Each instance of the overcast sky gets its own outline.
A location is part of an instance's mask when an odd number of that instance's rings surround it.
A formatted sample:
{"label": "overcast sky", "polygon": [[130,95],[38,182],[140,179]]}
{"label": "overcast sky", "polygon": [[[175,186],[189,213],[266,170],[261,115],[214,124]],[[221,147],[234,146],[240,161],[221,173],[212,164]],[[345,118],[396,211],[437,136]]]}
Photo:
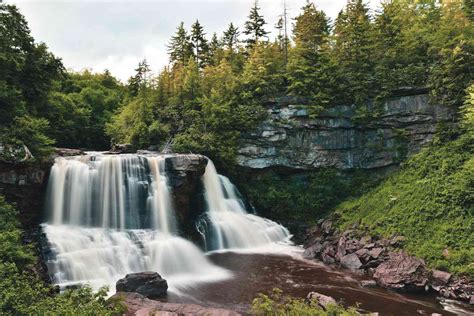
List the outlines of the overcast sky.
{"label": "overcast sky", "polygon": [[[117,77],[125,81],[132,73],[141,59],[146,58],[154,72],[159,71],[168,61],[166,45],[182,20],[187,28],[197,19],[200,21],[209,37],[215,32],[219,34],[232,22],[241,29],[254,0],[137,0],[133,1],[115,0],[9,0],[5,2],[16,4],[26,18],[35,40],[46,43],[54,54],[62,58],[66,68],[79,71],[88,68],[98,72],[108,69]],[[272,29],[283,9],[283,0],[259,0],[261,11],[268,23],[267,30]],[[315,0],[316,5],[334,19],[347,0]],[[296,16],[306,0],[286,0],[290,18]],[[380,0],[367,0],[373,10],[378,8]]]}

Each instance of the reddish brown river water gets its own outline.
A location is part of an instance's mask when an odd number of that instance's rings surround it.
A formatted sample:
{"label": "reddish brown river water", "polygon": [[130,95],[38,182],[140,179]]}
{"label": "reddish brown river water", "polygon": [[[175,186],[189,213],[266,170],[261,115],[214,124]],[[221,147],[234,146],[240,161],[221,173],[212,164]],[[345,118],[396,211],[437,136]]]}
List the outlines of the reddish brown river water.
{"label": "reddish brown river water", "polygon": [[360,285],[360,281],[367,280],[366,276],[328,267],[316,261],[301,259],[300,255],[250,254],[226,252],[222,253],[213,253],[209,257],[214,263],[231,271],[234,275],[230,279],[214,283],[197,284],[193,287],[182,288],[179,293],[169,293],[168,302],[195,303],[206,306],[219,307],[235,310],[245,314],[249,311],[252,300],[258,293],[268,294],[276,287],[282,289],[285,294],[302,298],[306,296],[308,292],[315,291],[333,297],[347,307],[359,304],[360,311],[377,312],[381,315],[430,315],[435,312],[444,315],[474,315],[474,308],[462,303],[450,301],[440,301],[433,294],[404,295],[379,288],[365,288]]}

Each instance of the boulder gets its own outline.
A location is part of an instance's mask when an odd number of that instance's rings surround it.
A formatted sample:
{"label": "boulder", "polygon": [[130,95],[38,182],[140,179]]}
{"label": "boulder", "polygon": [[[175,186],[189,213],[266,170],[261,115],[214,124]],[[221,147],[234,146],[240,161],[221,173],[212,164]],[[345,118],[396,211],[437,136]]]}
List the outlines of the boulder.
{"label": "boulder", "polygon": [[443,286],[448,284],[452,276],[450,273],[443,271],[437,270],[433,270],[432,273],[432,282],[434,286]]}
{"label": "boulder", "polygon": [[156,272],[141,272],[137,273],[127,274],[124,278],[117,281],[116,286],[116,292],[132,292],[140,294],[150,299],[154,299],[166,296],[167,290],[168,288],[167,281],[161,278],[161,276]]}
{"label": "boulder", "polygon": [[323,244],[320,242],[316,242],[311,246],[305,249],[304,253],[303,255],[308,258],[314,258],[320,254],[323,248]]}
{"label": "boulder", "polygon": [[377,283],[373,280],[365,280],[361,281],[361,286],[367,288],[372,288],[377,286]]}
{"label": "boulder", "polygon": [[61,148],[55,148],[55,153],[57,156],[64,157],[75,156],[86,155],[84,154],[86,153],[79,149]]}
{"label": "boulder", "polygon": [[337,301],[335,299],[330,296],[324,295],[320,293],[316,292],[309,292],[306,298],[306,301],[309,302],[316,301],[319,306],[324,309],[329,305],[337,305]]}
{"label": "boulder", "polygon": [[351,253],[342,257],[340,260],[341,265],[346,268],[354,270],[361,268],[362,264],[358,257],[355,253]]}
{"label": "boulder", "polygon": [[389,259],[379,265],[376,269],[373,277],[380,286],[394,290],[412,292],[423,291],[426,287],[429,281],[429,273],[425,265],[423,260],[410,256],[404,252],[394,252],[389,255]]}
{"label": "boulder", "polygon": [[112,148],[109,153],[116,154],[135,153],[136,151],[132,144],[114,144],[112,147]]}
{"label": "boulder", "polygon": [[133,315],[138,316],[161,315],[172,316],[189,316],[193,315],[200,316],[239,316],[239,313],[229,310],[218,308],[211,308],[193,304],[169,303],[151,300],[137,293],[132,293],[118,292],[113,297],[121,300],[126,305],[127,309],[125,315],[129,316]]}

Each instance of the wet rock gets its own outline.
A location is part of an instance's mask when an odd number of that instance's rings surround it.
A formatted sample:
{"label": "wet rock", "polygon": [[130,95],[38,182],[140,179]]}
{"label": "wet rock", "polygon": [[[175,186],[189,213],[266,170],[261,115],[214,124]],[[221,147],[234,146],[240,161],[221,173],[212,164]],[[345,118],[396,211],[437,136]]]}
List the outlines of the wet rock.
{"label": "wet rock", "polygon": [[305,249],[304,253],[303,255],[308,258],[314,258],[320,254],[323,248],[323,244],[320,242],[316,242],[311,246]]}
{"label": "wet rock", "polygon": [[389,259],[378,266],[375,271],[374,278],[380,286],[395,290],[411,292],[423,291],[427,285],[429,280],[429,274],[424,264],[423,260],[410,256],[403,252],[395,252],[390,254]]}
{"label": "wet rock", "polygon": [[376,248],[374,248],[369,251],[368,254],[371,257],[375,259],[378,259],[382,253],[383,253],[384,249],[380,247]]}
{"label": "wet rock", "polygon": [[121,300],[126,305],[127,309],[125,315],[130,316],[134,315],[137,316],[162,315],[171,316],[189,316],[193,315],[200,316],[239,316],[239,313],[229,310],[217,308],[211,308],[193,304],[167,303],[149,299],[144,296],[137,293],[132,293],[118,292],[113,297]]}
{"label": "wet rock", "polygon": [[450,280],[452,276],[453,275],[449,273],[444,271],[437,270],[433,270],[432,273],[432,281],[433,285],[438,286],[443,286],[449,283]]}
{"label": "wet rock", "polygon": [[358,269],[363,266],[362,265],[362,264],[358,257],[355,253],[354,253],[343,256],[340,260],[340,262],[343,267],[354,270]]}
{"label": "wet rock", "polygon": [[307,295],[306,299],[308,302],[317,301],[318,305],[324,309],[329,305],[337,305],[337,301],[333,298],[329,296],[316,292],[311,292]]}
{"label": "wet rock", "polygon": [[358,250],[355,253],[359,258],[361,261],[367,263],[370,259],[370,257],[368,249],[363,248]]}
{"label": "wet rock", "polygon": [[376,281],[372,280],[363,280],[365,281],[361,281],[361,285],[362,287],[371,288],[376,287],[377,285]]}
{"label": "wet rock", "polygon": [[136,151],[132,144],[115,144],[112,146],[112,150],[111,148],[110,153],[116,154],[135,153]]}
{"label": "wet rock", "polygon": [[86,153],[79,149],[61,148],[55,148],[55,153],[57,156],[64,157],[76,156],[85,155],[85,154]]}
{"label": "wet rock", "polygon": [[369,249],[373,248],[377,245],[374,243],[369,243],[365,245],[364,248]]}
{"label": "wet rock", "polygon": [[167,281],[161,278],[161,276],[156,272],[141,272],[137,273],[127,274],[124,278],[117,281],[116,286],[116,292],[132,292],[140,294],[150,299],[154,299],[166,296],[167,290],[168,288]]}

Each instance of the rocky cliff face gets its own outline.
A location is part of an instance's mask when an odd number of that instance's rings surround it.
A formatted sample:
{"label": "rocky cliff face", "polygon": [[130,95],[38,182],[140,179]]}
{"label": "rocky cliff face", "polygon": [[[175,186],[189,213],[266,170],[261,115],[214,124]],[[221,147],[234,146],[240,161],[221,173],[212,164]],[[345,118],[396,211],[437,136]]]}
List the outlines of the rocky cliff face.
{"label": "rocky cliff face", "polygon": [[379,105],[370,102],[364,110],[365,115],[375,117],[364,124],[364,117],[352,106],[336,106],[325,111],[314,118],[310,117],[304,106],[288,105],[268,110],[269,118],[260,125],[257,130],[245,136],[237,158],[240,166],[256,169],[275,167],[285,167],[295,169],[309,170],[324,167],[335,167],[341,169],[363,168],[368,169],[392,166],[401,161],[405,155],[417,152],[425,145],[431,142],[438,123],[453,121],[453,115],[446,107],[430,104],[427,93],[390,99]]}

